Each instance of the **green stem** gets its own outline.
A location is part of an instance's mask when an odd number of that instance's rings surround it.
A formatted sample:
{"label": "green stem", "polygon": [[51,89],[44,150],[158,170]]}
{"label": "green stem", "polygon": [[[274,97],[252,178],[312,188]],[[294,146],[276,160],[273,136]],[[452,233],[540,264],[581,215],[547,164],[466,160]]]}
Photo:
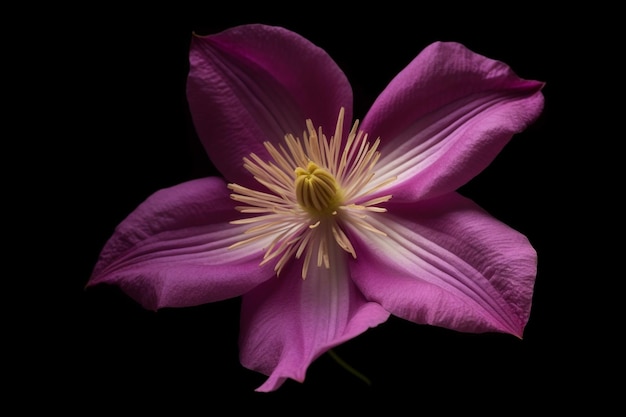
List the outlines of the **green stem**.
{"label": "green stem", "polygon": [[337,363],[349,372],[361,380],[369,386],[372,384],[369,378],[364,375],[355,369],[338,356],[331,348],[328,353]]}

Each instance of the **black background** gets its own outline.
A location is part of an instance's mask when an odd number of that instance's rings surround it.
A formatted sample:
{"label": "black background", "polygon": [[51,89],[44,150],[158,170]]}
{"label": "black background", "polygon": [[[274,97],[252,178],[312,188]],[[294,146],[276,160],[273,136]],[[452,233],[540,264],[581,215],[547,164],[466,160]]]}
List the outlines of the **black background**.
{"label": "black background", "polygon": [[[512,9],[435,7],[388,3],[369,9],[334,10],[338,5],[293,4],[277,9],[228,4],[205,8],[163,6],[133,11],[104,5],[54,10],[56,18],[43,12],[20,33],[31,32],[20,58],[10,62],[13,69],[31,72],[15,108],[25,103],[26,117],[19,127],[26,158],[17,175],[25,182],[17,187],[21,200],[30,202],[24,216],[11,249],[26,257],[6,260],[20,271],[9,276],[27,288],[4,296],[12,306],[6,320],[14,334],[7,339],[12,353],[7,354],[9,415],[136,416],[238,415],[242,413],[273,413],[279,415],[365,415],[388,416],[490,415],[511,416],[562,415],[602,415],[615,406],[621,363],[612,358],[619,342],[617,329],[608,330],[611,303],[604,301],[621,277],[591,267],[599,241],[587,236],[594,229],[585,202],[600,193],[587,162],[594,159],[584,128],[596,102],[580,100],[581,94],[594,93],[586,57],[595,44],[586,29],[603,21],[582,10],[552,12],[523,5]],[[354,89],[355,117],[362,118],[379,92],[424,47],[436,40],[459,41],[478,53],[507,62],[521,77],[545,81],[545,109],[540,119],[511,142],[488,168],[460,190],[495,216],[528,236],[539,253],[539,265],[531,316],[523,340],[500,334],[471,335],[410,323],[394,318],[335,349],[339,355],[373,381],[369,387],[324,355],[310,366],[304,384],[288,381],[274,393],[253,392],[266,378],[239,365],[238,357],[239,298],[193,308],[146,311],[114,287],[84,288],[101,249],[116,225],[152,192],[193,178],[216,174],[195,135],[184,96],[190,33],[211,34],[245,22],[281,25],[304,36],[327,51],[346,73]]]}

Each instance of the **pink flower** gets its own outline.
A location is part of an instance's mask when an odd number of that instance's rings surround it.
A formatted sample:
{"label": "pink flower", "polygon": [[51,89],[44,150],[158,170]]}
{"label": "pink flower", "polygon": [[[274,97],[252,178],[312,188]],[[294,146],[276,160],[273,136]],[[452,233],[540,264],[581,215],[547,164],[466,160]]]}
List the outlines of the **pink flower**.
{"label": "pink flower", "polygon": [[101,254],[88,285],[115,284],[147,309],[191,306],[242,296],[240,354],[242,365],[269,376],[258,391],[275,391],[288,378],[303,382],[309,364],[326,351],[387,320],[390,314],[421,324],[435,325],[464,332],[502,332],[521,337],[529,316],[536,271],[536,254],[526,237],[497,220],[455,191],[487,166],[515,133],[522,131],[538,117],[543,107],[542,82],[519,79],[507,65],[477,54],[456,43],[437,42],[427,47],[389,83],[360,123],[352,123],[352,89],[343,72],[325,52],[297,34],[279,27],[245,24],[208,37],[195,36],[191,42],[188,99],[195,126],[208,155],[225,178],[201,178],[155,192],[117,227]]}

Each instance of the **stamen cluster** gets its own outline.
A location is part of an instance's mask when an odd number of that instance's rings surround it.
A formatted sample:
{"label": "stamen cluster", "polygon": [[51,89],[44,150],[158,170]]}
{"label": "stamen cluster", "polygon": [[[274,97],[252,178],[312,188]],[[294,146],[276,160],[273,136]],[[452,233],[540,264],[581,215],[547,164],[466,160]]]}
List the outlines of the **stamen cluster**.
{"label": "stamen cluster", "polygon": [[356,258],[356,252],[345,231],[349,227],[361,228],[385,236],[384,232],[367,223],[368,214],[386,212],[385,208],[376,206],[389,200],[393,196],[387,195],[365,201],[369,195],[396,179],[392,178],[373,187],[368,186],[375,174],[373,170],[380,156],[377,150],[380,140],[370,144],[365,133],[358,130],[358,119],[354,124],[346,140],[342,143],[344,112],[343,107],[339,113],[334,135],[328,139],[320,128],[316,131],[311,120],[306,121],[307,130],[301,139],[287,133],[284,144],[274,145],[269,142],[263,143],[273,161],[264,161],[254,153],[244,160],[244,166],[267,191],[258,191],[235,184],[228,184],[232,191],[231,198],[243,204],[235,208],[242,213],[254,215],[230,222],[234,224],[251,224],[246,233],[248,237],[230,247],[237,247],[260,239],[271,238],[271,242],[266,249],[262,265],[278,257],[275,269],[278,275],[292,257],[299,259],[304,255],[302,278],[306,278],[312,262],[318,267],[331,268],[329,252],[336,245]]}

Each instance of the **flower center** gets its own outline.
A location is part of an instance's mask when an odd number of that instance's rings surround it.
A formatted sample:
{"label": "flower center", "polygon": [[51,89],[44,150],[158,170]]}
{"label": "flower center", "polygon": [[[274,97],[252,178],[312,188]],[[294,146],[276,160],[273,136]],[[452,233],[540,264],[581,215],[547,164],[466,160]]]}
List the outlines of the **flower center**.
{"label": "flower center", "polygon": [[296,177],[295,182],[295,192],[298,203],[302,208],[315,217],[328,216],[336,213],[341,204],[343,199],[341,189],[334,176],[327,171],[311,161],[308,163],[307,168],[297,167],[295,170]]}
{"label": "flower center", "polygon": [[302,259],[302,276],[304,280],[313,267],[331,269],[331,259],[339,259],[339,256],[332,256],[334,251],[345,251],[355,258],[357,254],[346,232],[357,229],[364,232],[387,236],[384,232],[373,226],[367,218],[386,212],[385,208],[378,206],[390,199],[392,195],[371,196],[395,180],[395,177],[379,180],[373,185],[374,169],[381,154],[377,150],[380,140],[370,143],[365,133],[358,130],[358,119],[345,140],[342,136],[345,109],[341,108],[334,134],[329,138],[319,129],[315,129],[311,120],[306,121],[306,129],[301,140],[287,133],[284,144],[275,145],[267,141],[264,145],[271,160],[265,161],[255,153],[244,159],[244,166],[263,187],[264,191],[252,189],[235,184],[227,185],[233,192],[230,198],[242,204],[235,208],[241,213],[249,216],[230,222],[234,224],[251,225],[241,240],[230,246],[234,248],[261,241],[265,251],[261,265],[277,259],[274,269],[278,275],[291,259]]}

